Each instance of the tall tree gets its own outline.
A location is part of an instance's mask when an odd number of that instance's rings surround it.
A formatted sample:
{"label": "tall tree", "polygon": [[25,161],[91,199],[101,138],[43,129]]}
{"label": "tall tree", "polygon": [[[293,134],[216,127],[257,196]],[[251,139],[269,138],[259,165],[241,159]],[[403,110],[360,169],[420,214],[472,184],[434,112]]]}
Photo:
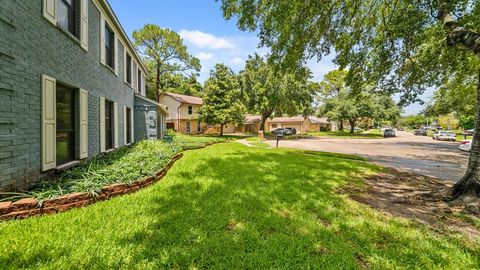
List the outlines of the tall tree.
{"label": "tall tree", "polygon": [[319,59],[334,49],[337,54],[335,61],[342,68],[349,67],[348,84],[362,84],[364,75],[385,92],[402,92],[402,101],[407,102],[418,100],[418,96],[428,87],[439,86],[454,74],[466,72],[461,67],[468,63],[475,62],[477,77],[476,97],[477,101],[475,131],[468,168],[464,177],[454,185],[452,196],[453,200],[462,196],[474,195],[480,198],[480,101],[480,65],[478,65],[480,53],[480,1],[450,0],[421,0],[417,1],[397,0],[389,1],[327,0],[320,4],[316,1],[292,0],[271,1],[255,0],[221,0],[224,16],[228,19],[233,17],[238,18],[238,26],[242,29],[256,30],[258,28],[261,45],[270,47],[272,55],[270,60],[288,68],[315,56]]}
{"label": "tall tree", "polygon": [[199,111],[200,117],[203,121],[209,124],[220,124],[220,136],[223,136],[223,129],[225,124],[239,124],[243,123],[246,109],[241,101],[241,92],[239,83],[237,77],[230,68],[223,64],[217,64],[211,72],[209,79],[205,82],[205,86],[203,100],[203,104]]}
{"label": "tall tree", "polygon": [[144,61],[148,63],[146,66],[151,68],[155,72],[150,72],[149,75],[155,78],[148,81],[155,81],[155,94],[157,102],[161,92],[161,77],[167,73],[172,73],[185,72],[191,70],[199,71],[201,67],[199,60],[188,53],[187,48],[183,43],[183,41],[177,33],[168,29],[165,29],[153,24],[147,24],[141,29],[133,32],[134,45],[139,53],[143,56]]}
{"label": "tall tree", "polygon": [[[349,71],[344,70],[340,70],[336,69],[338,70],[333,70],[324,75],[324,79],[319,83],[320,90],[317,97],[320,106],[323,102],[325,98],[330,98],[335,96],[340,95],[346,91],[347,86],[346,85],[345,79]],[[339,130],[343,131],[344,127],[343,123],[345,119],[341,117],[342,115],[339,110],[335,115],[333,111],[330,114],[330,118],[338,122],[339,124]]]}
{"label": "tall tree", "polygon": [[245,70],[241,71],[240,76],[242,91],[246,105],[250,113],[261,115],[261,119],[260,130],[264,130],[266,120],[274,114],[287,114],[292,115],[302,113],[309,114],[314,95],[316,89],[315,85],[308,81],[311,76],[310,72],[306,67],[301,67],[292,72],[284,73],[278,72],[261,57],[256,54],[254,56],[250,56],[246,63]]}

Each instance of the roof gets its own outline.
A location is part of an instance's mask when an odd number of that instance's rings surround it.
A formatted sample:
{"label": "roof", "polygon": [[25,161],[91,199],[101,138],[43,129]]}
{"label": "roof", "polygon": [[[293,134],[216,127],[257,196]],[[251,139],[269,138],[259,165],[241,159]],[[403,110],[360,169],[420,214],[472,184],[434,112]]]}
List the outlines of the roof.
{"label": "roof", "polygon": [[305,117],[298,115],[299,116],[285,117],[276,117],[270,120],[269,122],[272,123],[284,123],[299,122],[303,122],[305,119]]}
{"label": "roof", "polygon": [[311,123],[314,124],[328,124],[329,122],[327,118],[325,117],[323,117],[319,118],[314,116],[310,116],[308,117]]}
{"label": "roof", "polygon": [[136,93],[135,92],[134,96],[150,103],[160,108],[165,114],[166,115],[168,115],[168,111],[166,110],[165,106],[159,103],[140,94]]}
{"label": "roof", "polygon": [[166,92],[162,95],[166,95],[169,96],[173,98],[179,102],[183,104],[184,104],[203,105],[203,101],[202,98],[198,97],[190,96],[179,94],[168,92]]}
{"label": "roof", "polygon": [[256,123],[261,121],[261,116],[257,115],[246,115],[245,120],[245,124],[251,124]]}

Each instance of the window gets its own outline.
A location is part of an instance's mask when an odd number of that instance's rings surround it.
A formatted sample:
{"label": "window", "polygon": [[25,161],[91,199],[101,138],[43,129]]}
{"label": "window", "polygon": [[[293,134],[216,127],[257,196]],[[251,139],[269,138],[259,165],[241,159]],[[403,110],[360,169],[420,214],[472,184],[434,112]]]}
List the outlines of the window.
{"label": "window", "polygon": [[75,136],[76,132],[75,127],[75,90],[61,85],[57,83],[56,94],[56,155],[57,165],[61,165],[69,162],[75,160]]}
{"label": "window", "polygon": [[132,126],[131,125],[131,110],[130,108],[126,108],[126,120],[125,118],[126,124],[126,132],[127,144],[130,144],[132,142],[131,133]]}
{"label": "window", "polygon": [[113,102],[105,100],[105,148],[106,150],[114,148],[113,147],[113,118],[114,120],[113,113],[114,109],[113,108]]}
{"label": "window", "polygon": [[126,82],[131,85],[132,83],[132,61],[131,57],[127,52],[126,54],[126,73]]}
{"label": "window", "polygon": [[197,133],[200,133],[202,130],[201,126],[201,122],[199,120],[197,123]]}
{"label": "window", "polygon": [[188,114],[191,115],[193,114],[193,107],[192,106],[188,106]]}
{"label": "window", "polygon": [[57,17],[58,25],[69,32],[73,35],[78,38],[77,23],[77,0],[58,0],[57,2],[58,12]]}
{"label": "window", "polygon": [[141,93],[142,89],[142,81],[141,77],[142,79],[141,74],[142,74],[140,69],[138,69],[137,85],[137,92]]}
{"label": "window", "polygon": [[272,128],[277,128],[277,124],[272,124]]}
{"label": "window", "polygon": [[115,56],[115,35],[113,31],[111,30],[107,24],[105,24],[105,63],[110,67],[115,70],[115,60],[114,62]]}
{"label": "window", "polygon": [[186,133],[190,133],[191,131],[191,123],[190,122],[186,122]]}

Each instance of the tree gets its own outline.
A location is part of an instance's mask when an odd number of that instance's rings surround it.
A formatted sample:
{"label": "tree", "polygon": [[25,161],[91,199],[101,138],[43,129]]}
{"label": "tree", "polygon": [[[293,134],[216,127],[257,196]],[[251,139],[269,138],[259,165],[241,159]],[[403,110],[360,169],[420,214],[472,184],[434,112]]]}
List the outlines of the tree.
{"label": "tree", "polygon": [[261,114],[260,130],[265,130],[265,123],[268,118],[275,114],[287,114],[292,115],[302,113],[306,115],[312,113],[311,106],[316,89],[316,85],[307,80],[311,77],[310,72],[307,68],[301,67],[292,72],[286,73],[276,72],[273,67],[266,62],[263,58],[256,54],[253,56],[249,56],[244,70],[240,72],[240,81],[245,104],[251,114]]}
{"label": "tree", "polygon": [[161,92],[161,80],[164,75],[168,73],[172,73],[185,72],[191,70],[199,71],[201,67],[199,59],[195,58],[187,52],[187,48],[180,37],[177,33],[168,29],[164,29],[154,24],[147,24],[141,29],[133,32],[134,45],[137,51],[143,56],[143,60],[147,63],[146,65],[149,69],[149,76],[154,76],[153,79],[147,79],[147,81],[155,81],[155,86],[154,90],[157,102]]}
{"label": "tree", "polygon": [[241,93],[239,83],[236,76],[230,68],[223,64],[217,64],[211,72],[209,79],[205,82],[205,86],[203,100],[203,104],[199,112],[201,120],[211,125],[220,124],[220,136],[223,136],[223,127],[227,124],[242,124],[244,120],[245,108],[241,101]]}
{"label": "tree", "polygon": [[[324,78],[319,84],[320,91],[318,91],[319,96],[317,97],[321,106],[322,102],[323,104],[323,99],[333,97],[337,95],[342,95],[346,90],[345,79],[349,71],[344,70],[340,70],[336,69],[338,70],[333,70],[324,75]],[[342,131],[345,129],[343,123],[345,119],[342,114],[335,114],[332,110],[330,113],[330,119],[337,121],[339,124],[339,130]]]}
{"label": "tree", "polygon": [[222,9],[226,18],[238,18],[238,26],[242,29],[259,30],[260,43],[271,48],[270,60],[287,69],[315,56],[319,59],[334,49],[337,54],[335,61],[341,68],[349,67],[347,85],[364,84],[364,76],[368,77],[368,83],[374,83],[380,89],[389,93],[400,92],[404,103],[418,100],[418,96],[428,87],[438,87],[456,74],[461,74],[473,69],[464,69],[465,65],[473,63],[477,76],[476,90],[477,94],[475,134],[473,141],[468,168],[464,177],[453,186],[452,199],[470,195],[480,196],[480,101],[480,67],[479,63],[480,49],[480,1],[443,0],[395,1],[373,1],[339,0],[324,1],[321,5],[316,1],[291,0],[287,1],[235,0],[222,0]]}

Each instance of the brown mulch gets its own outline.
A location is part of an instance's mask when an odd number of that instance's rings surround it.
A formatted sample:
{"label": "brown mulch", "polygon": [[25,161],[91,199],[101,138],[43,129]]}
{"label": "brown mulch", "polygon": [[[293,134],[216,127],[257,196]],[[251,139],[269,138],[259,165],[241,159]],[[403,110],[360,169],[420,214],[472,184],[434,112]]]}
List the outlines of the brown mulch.
{"label": "brown mulch", "polygon": [[439,232],[458,232],[463,234],[470,239],[480,239],[480,229],[474,225],[474,220],[480,218],[480,199],[476,198],[468,198],[464,200],[457,200],[454,202],[449,202],[449,194],[453,183],[433,178],[387,168],[381,173],[371,176],[365,178],[365,186],[361,187],[350,187],[342,190],[342,192],[348,194],[351,199],[374,208],[379,209],[392,215],[397,216],[414,219],[421,223],[430,225]]}

